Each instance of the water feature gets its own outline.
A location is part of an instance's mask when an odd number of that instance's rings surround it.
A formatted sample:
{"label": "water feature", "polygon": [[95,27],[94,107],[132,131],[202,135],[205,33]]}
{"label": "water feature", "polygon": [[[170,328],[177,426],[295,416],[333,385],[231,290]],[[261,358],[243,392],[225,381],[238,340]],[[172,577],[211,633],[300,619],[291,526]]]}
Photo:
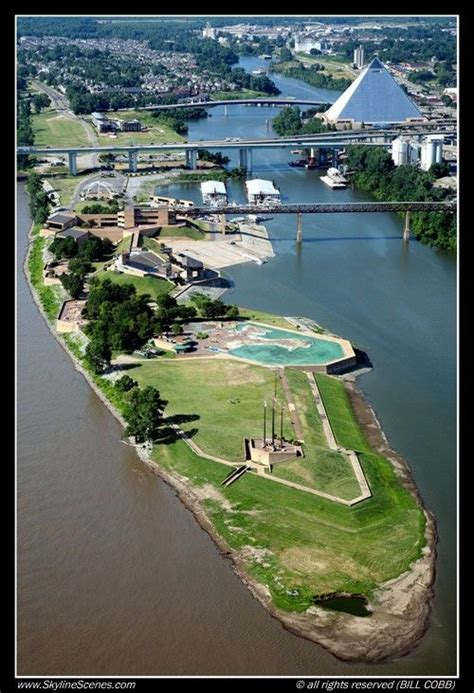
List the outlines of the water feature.
{"label": "water feature", "polygon": [[[375,368],[358,382],[374,407],[391,442],[409,461],[426,504],[436,515],[440,536],[433,618],[428,634],[412,654],[397,661],[374,665],[341,663],[321,648],[285,631],[253,598],[172,491],[138,461],[132,449],[120,444],[121,427],[107,411],[49,333],[33,302],[21,271],[29,223],[25,198],[20,194],[18,214],[18,658],[20,674],[264,674],[351,675],[452,674],[455,670],[456,457],[455,452],[456,262],[452,259],[412,241],[407,249],[401,242],[401,220],[393,215],[339,215],[304,217],[302,250],[295,247],[296,219],[282,216],[266,223],[278,255],[263,266],[241,265],[231,269],[236,285],[228,301],[288,315],[305,315],[367,350]],[[319,182],[319,171],[291,170],[284,150],[253,156],[258,176],[276,178],[287,200],[365,199],[363,194],[349,190],[331,191]],[[231,107],[227,117],[216,107],[211,119],[191,123],[189,138],[266,134],[265,120],[274,116],[276,109]],[[315,98],[318,91],[286,79],[285,93],[304,88]],[[247,57],[241,61],[250,70],[264,62]],[[236,195],[243,193],[239,183],[231,182]],[[182,198],[186,187],[176,186]]]}
{"label": "water feature", "polygon": [[[327,363],[342,357],[344,353],[339,343],[319,338],[315,338],[304,335],[298,335],[289,331],[278,329],[269,329],[263,328],[256,323],[250,323],[239,325],[234,329],[245,337],[251,325],[257,325],[258,333],[250,336],[250,341],[246,339],[244,344],[232,347],[229,351],[232,355],[265,364],[286,365],[307,365]],[[251,340],[257,338],[260,343],[253,344]],[[269,344],[262,344],[260,340],[265,340]]]}

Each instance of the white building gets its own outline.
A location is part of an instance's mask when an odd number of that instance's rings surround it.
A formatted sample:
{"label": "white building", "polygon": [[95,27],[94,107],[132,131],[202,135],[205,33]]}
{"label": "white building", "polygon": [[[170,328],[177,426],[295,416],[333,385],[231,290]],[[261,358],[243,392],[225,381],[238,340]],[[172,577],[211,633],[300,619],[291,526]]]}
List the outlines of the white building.
{"label": "white building", "polygon": [[356,67],[360,69],[364,66],[365,58],[364,54],[364,50],[362,46],[359,46],[358,48],[354,50],[354,59],[353,61]]}
{"label": "white building", "polygon": [[205,181],[201,183],[201,192],[204,205],[205,204],[209,204],[213,206],[227,205],[227,194],[225,184],[220,181]]}
{"label": "white building", "polygon": [[423,139],[421,147],[421,168],[426,171],[435,163],[442,163],[443,157],[443,147],[444,135],[430,135]]}
{"label": "white building", "polygon": [[208,22],[206,26],[203,30],[202,34],[203,38],[205,38],[216,39],[216,30],[213,26],[212,28]]}
{"label": "white building", "polygon": [[319,39],[315,39],[314,37],[302,34],[295,34],[295,44],[294,48],[295,52],[299,52],[310,53],[311,49],[316,49],[321,51],[327,49],[328,45],[326,41],[323,41]]}
{"label": "white building", "polygon": [[253,179],[251,180],[247,180],[245,184],[247,197],[249,204],[253,205],[257,205],[280,204],[280,192],[274,185],[272,181],[260,179]]}
{"label": "white building", "polygon": [[392,141],[391,155],[395,166],[416,164],[419,160],[420,150],[420,145],[415,141],[411,141],[406,138],[399,137]]}

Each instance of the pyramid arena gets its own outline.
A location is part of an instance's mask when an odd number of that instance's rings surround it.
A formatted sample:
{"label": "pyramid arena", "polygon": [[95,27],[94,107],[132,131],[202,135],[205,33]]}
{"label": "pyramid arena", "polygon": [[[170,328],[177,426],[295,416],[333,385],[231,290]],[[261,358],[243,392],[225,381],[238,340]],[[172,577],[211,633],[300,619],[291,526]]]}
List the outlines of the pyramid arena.
{"label": "pyramid arena", "polygon": [[339,127],[350,125],[354,128],[359,128],[362,124],[373,125],[384,125],[405,122],[422,122],[426,120],[416,106],[378,58],[375,58],[359,76],[321,117],[326,121]]}

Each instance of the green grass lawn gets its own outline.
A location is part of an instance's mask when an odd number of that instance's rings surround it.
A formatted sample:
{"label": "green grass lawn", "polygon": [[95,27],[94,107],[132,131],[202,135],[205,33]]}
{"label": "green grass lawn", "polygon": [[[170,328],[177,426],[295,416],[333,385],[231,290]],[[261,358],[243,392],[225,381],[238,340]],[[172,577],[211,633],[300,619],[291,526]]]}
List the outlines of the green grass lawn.
{"label": "green grass lawn", "polygon": [[[424,541],[424,522],[422,514],[413,497],[401,488],[388,462],[373,455],[368,455],[363,464],[370,477],[374,498],[351,508],[269,481],[254,474],[246,474],[230,487],[222,487],[221,483],[228,470],[226,466],[197,457],[182,441],[155,447],[154,456],[158,463],[187,478],[204,498],[203,503],[218,533],[236,550],[251,547],[255,555],[247,554],[245,559],[248,572],[269,589],[276,606],[288,611],[302,611],[311,605],[313,596],[338,591],[346,591],[370,596],[377,585],[402,573],[419,557]],[[293,598],[286,591],[297,588],[300,594]]]}
{"label": "green grass lawn", "polygon": [[274,466],[273,474],[279,477],[302,484],[347,500],[355,498],[360,495],[360,488],[354,475],[352,467],[347,458],[342,455],[327,448],[327,444],[311,390],[305,373],[301,371],[286,369],[286,373],[294,399],[299,418],[303,429],[304,441],[303,449],[304,457]]}
{"label": "green grass lawn", "polygon": [[144,294],[149,294],[153,300],[164,294],[168,293],[174,288],[173,284],[161,278],[148,276],[144,277],[133,276],[128,274],[123,274],[112,271],[108,271],[100,270],[95,276],[101,280],[108,279],[119,284],[125,284],[129,283],[134,285],[139,295]]}
{"label": "green grass lawn", "polygon": [[184,237],[189,238],[195,240],[205,240],[205,232],[201,232],[200,230],[194,228],[184,227],[181,228],[177,227],[161,227],[158,237],[159,239],[169,237]]}
{"label": "green grass lawn", "polygon": [[241,316],[247,319],[286,329],[295,329],[292,325],[286,321],[283,317],[270,313],[253,309],[239,307],[239,312]]}
{"label": "green grass lawn", "polygon": [[358,424],[342,382],[333,377],[321,374],[315,374],[315,378],[318,385],[325,408],[335,437],[338,444],[350,450],[372,452]]}
{"label": "green grass lawn", "polygon": [[[262,435],[263,400],[270,402],[274,391],[275,376],[272,370],[230,360],[178,360],[172,363],[162,363],[158,361],[149,361],[134,369],[132,375],[139,383],[154,385],[169,402],[166,413],[172,415],[199,415],[197,419],[182,423],[184,431],[198,429],[193,439],[205,452],[232,461],[239,462],[244,460],[243,437]],[[284,423],[284,436],[293,438],[294,434],[287,416]],[[281,398],[280,384],[277,380],[277,397]]]}
{"label": "green grass lawn", "polygon": [[[374,497],[352,508],[274,483],[249,472],[228,488],[220,485],[229,470],[226,466],[197,457],[181,440],[155,447],[154,456],[160,464],[187,478],[203,499],[203,503],[216,529],[232,548],[253,552],[244,555],[248,572],[269,588],[276,606],[289,611],[307,609],[315,596],[339,590],[371,596],[380,583],[400,575],[419,557],[424,543],[424,516],[414,497],[401,486],[389,462],[376,454],[366,452],[359,455]],[[165,412],[174,415],[199,415],[197,419],[180,423],[185,430],[194,429],[193,439],[208,453],[237,461],[242,459],[242,437],[259,434],[262,399],[272,397],[274,373],[261,367],[227,361],[183,361],[169,362],[143,362],[130,373],[141,384],[154,384],[169,402]],[[310,391],[302,372],[286,370],[305,433],[307,463],[321,464],[317,476],[333,491],[340,491],[330,473],[337,470],[342,487],[350,482],[339,460],[321,447],[322,433],[316,410],[310,407]],[[343,422],[344,410],[349,434],[345,439],[336,424],[336,435],[345,446],[368,450],[339,381],[329,379],[337,384],[325,400],[331,420]],[[287,590],[299,589],[298,596],[289,596]],[[305,466],[298,473],[308,474]]]}
{"label": "green grass lawn", "polygon": [[164,254],[161,248],[159,241],[149,237],[142,237],[142,248],[152,251],[156,254],[162,259],[166,261],[168,260],[168,255]]}
{"label": "green grass lawn", "polygon": [[46,178],[55,190],[59,192],[61,206],[68,205],[71,200],[74,191],[77,185],[79,185],[81,178],[77,176],[53,176]]}
{"label": "green grass lawn", "polygon": [[359,74],[359,71],[348,68],[349,61],[341,58],[339,59],[330,58],[326,55],[322,56],[312,56],[307,54],[299,53],[296,58],[306,66],[318,63],[324,65],[324,73],[335,78],[344,78],[353,80],[355,76]]}
{"label": "green grass lawn", "polygon": [[31,119],[34,136],[34,144],[37,146],[87,146],[89,142],[84,128],[79,121],[51,109],[48,109],[39,114],[34,114]]}
{"label": "green grass lawn", "polygon": [[112,142],[118,145],[139,144],[162,144],[174,142],[186,142],[185,138],[177,133],[167,125],[159,121],[152,116],[150,112],[132,110],[108,114],[110,118],[117,118],[126,120],[137,119],[147,128],[147,132],[117,132],[117,138],[110,138],[108,134],[98,134],[98,140],[100,145],[109,144]]}

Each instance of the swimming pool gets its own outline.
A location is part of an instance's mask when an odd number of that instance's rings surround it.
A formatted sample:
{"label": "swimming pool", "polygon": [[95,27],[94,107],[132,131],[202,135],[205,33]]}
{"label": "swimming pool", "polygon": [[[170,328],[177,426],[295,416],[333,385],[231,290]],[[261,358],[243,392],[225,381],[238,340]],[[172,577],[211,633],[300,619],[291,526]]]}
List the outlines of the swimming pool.
{"label": "swimming pool", "polygon": [[242,335],[244,343],[234,347],[230,343],[228,352],[232,355],[265,364],[280,365],[321,365],[344,357],[344,351],[341,345],[336,341],[323,339],[282,329],[270,328],[254,322],[246,322],[235,327],[233,331],[236,337]]}

